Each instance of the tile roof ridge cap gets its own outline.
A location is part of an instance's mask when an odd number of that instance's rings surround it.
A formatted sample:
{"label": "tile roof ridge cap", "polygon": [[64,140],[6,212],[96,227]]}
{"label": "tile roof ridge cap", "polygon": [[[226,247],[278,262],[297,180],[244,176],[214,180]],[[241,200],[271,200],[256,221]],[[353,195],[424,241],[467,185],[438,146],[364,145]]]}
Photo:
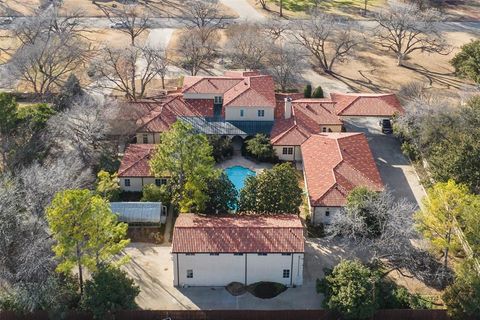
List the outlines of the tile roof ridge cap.
{"label": "tile roof ridge cap", "polygon": [[[361,98],[361,96],[357,95],[355,98],[344,107],[340,110],[339,109],[339,113],[341,113],[351,107],[355,102]],[[354,96],[350,96],[348,97],[352,97]]]}
{"label": "tile roof ridge cap", "polygon": [[[120,172],[120,170],[118,174],[120,175],[126,171],[130,169],[139,162],[143,160],[144,159],[149,156],[150,153],[148,152],[140,158],[138,159],[129,166]],[[138,144],[139,146],[143,144]],[[139,148],[144,148],[142,147],[141,147]]]}
{"label": "tile roof ridge cap", "polygon": [[191,78],[196,78],[197,81],[196,81],[189,86],[184,89],[182,89],[182,94],[185,90],[186,91],[190,89],[204,79],[204,77],[198,76],[188,76]]}

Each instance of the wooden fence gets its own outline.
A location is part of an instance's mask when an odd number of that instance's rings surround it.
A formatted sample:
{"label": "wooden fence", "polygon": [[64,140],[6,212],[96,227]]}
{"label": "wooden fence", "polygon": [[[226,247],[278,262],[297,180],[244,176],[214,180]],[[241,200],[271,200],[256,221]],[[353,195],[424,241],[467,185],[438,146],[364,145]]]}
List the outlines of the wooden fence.
{"label": "wooden fence", "polygon": [[[333,312],[325,310],[282,310],[268,311],[246,310],[209,310],[205,311],[201,310],[171,311],[142,311],[122,311],[117,313],[113,319],[118,320],[128,320],[132,319],[139,320],[246,320],[333,320],[340,320],[343,319]],[[449,320],[445,310],[407,310],[403,309],[395,310],[381,310],[377,311],[372,320]],[[56,319],[57,317],[50,318],[46,312],[38,312],[30,314],[21,315],[10,312],[0,312],[0,320],[43,320]],[[92,320],[91,315],[84,313],[71,313],[64,318],[68,320]]]}

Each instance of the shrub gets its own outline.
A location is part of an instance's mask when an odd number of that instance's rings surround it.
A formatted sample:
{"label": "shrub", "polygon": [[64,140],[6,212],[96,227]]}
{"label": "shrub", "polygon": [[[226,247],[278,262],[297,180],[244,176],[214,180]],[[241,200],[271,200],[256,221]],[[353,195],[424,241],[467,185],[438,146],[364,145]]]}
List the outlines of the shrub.
{"label": "shrub", "polygon": [[455,69],[456,74],[460,77],[469,79],[477,83],[480,83],[480,40],[476,40],[462,46],[460,51],[455,56],[451,61],[451,63]]}
{"label": "shrub", "polygon": [[143,194],[141,200],[143,202],[162,202],[162,204],[167,205],[171,203],[171,193],[167,185],[156,186],[155,184],[148,184],[143,187]]}
{"label": "shrub", "polygon": [[314,91],[312,94],[312,98],[324,98],[324,94],[323,90],[321,86],[318,86]]}
{"label": "shrub", "polygon": [[135,285],[133,280],[129,278],[125,272],[119,269],[111,267],[103,267],[93,274],[92,279],[87,281],[81,303],[84,310],[92,312],[95,319],[103,319],[108,318],[113,313],[120,310],[128,310],[137,309],[137,305],[135,299],[141,290]]}
{"label": "shrub", "polygon": [[312,88],[311,84],[307,84],[305,87],[304,92],[304,97],[307,98],[311,98],[312,94]]}
{"label": "shrub", "polygon": [[263,134],[257,134],[252,138],[245,141],[247,155],[254,157],[257,160],[263,162],[275,162],[279,159],[276,156],[275,152],[269,138]]}
{"label": "shrub", "polygon": [[233,154],[233,147],[232,143],[231,138],[227,137],[222,137],[215,135],[211,135],[207,136],[209,144],[212,146],[212,155],[217,163],[223,160],[232,156]]}

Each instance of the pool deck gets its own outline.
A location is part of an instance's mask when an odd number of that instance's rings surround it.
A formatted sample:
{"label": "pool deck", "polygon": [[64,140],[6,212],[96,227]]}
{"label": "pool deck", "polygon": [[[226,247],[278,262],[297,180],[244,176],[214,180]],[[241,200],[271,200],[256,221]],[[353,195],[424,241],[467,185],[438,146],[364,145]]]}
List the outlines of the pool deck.
{"label": "pool deck", "polygon": [[224,169],[235,166],[241,166],[249,169],[256,172],[256,174],[257,174],[266,169],[270,169],[274,166],[270,163],[262,163],[264,162],[258,163],[254,162],[243,157],[243,156],[236,155],[229,159],[224,161],[216,165],[217,168]]}

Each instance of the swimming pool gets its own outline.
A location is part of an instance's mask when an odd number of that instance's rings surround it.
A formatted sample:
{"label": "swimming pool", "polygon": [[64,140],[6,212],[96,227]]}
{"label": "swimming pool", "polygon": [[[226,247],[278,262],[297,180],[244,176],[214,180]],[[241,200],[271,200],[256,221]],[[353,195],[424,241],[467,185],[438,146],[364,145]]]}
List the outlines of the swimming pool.
{"label": "swimming pool", "polygon": [[255,172],[247,168],[240,166],[235,166],[224,169],[226,174],[230,180],[234,185],[238,192],[243,188],[245,183],[245,179],[249,176],[255,176],[256,174]]}

